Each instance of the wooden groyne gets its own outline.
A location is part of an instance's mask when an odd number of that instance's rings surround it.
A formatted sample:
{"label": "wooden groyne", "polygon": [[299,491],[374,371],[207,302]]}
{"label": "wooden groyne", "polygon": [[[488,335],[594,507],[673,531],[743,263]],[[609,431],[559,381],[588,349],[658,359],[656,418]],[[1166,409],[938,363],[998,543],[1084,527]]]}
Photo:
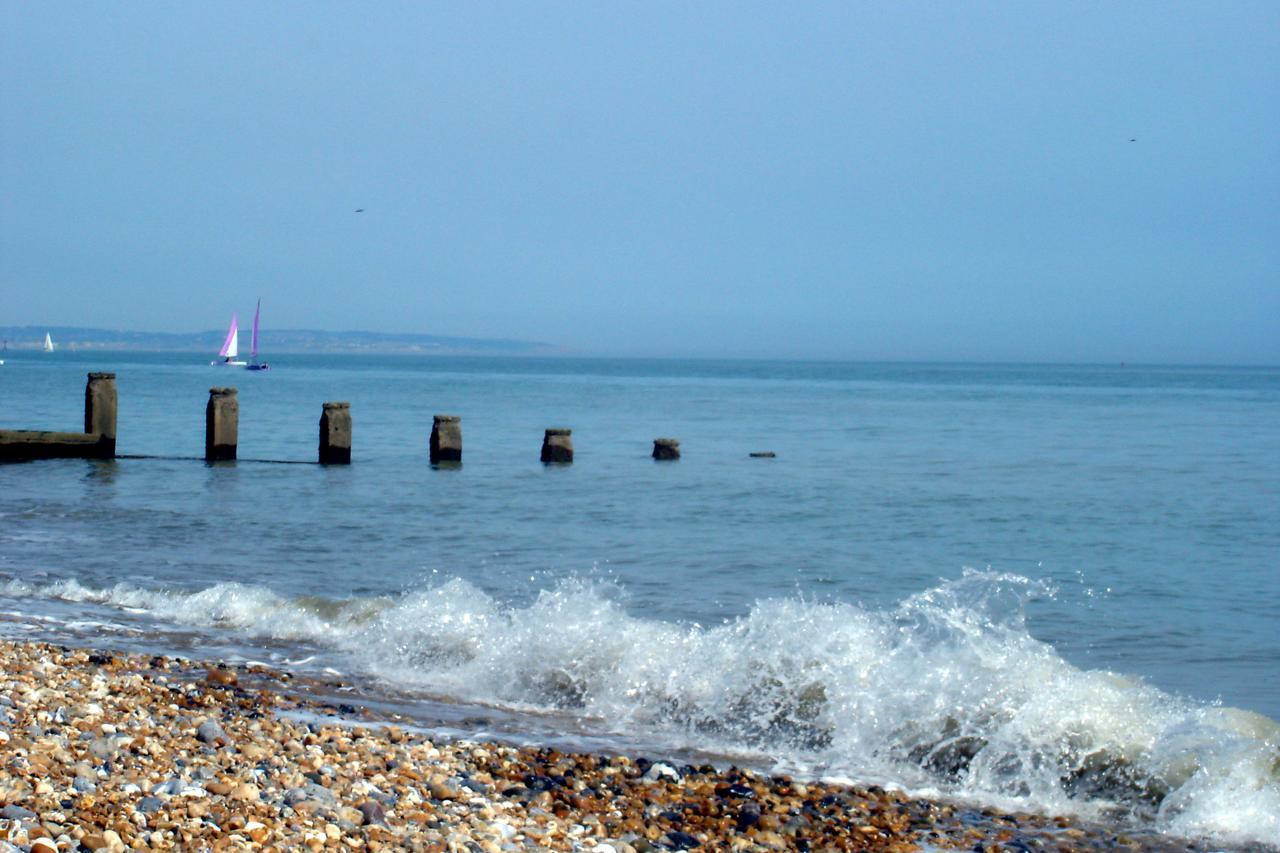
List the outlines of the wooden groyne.
{"label": "wooden groyne", "polygon": [[8,462],[63,458],[111,459],[116,455],[117,394],[114,373],[93,372],[88,374],[85,393],[84,432],[66,432],[31,430],[0,430],[0,462]]}
{"label": "wooden groyne", "polygon": [[445,463],[460,463],[462,458],[462,434],[459,416],[438,414],[433,417],[433,425],[429,443],[430,462],[434,465]]}
{"label": "wooden groyne", "polygon": [[654,440],[654,445],[651,458],[661,461],[672,461],[680,459],[680,443],[677,439],[671,438],[659,438]]}
{"label": "wooden groyne", "polygon": [[[117,457],[116,448],[118,399],[114,373],[90,372],[86,381],[84,411],[84,432],[69,432],[0,429],[0,463],[63,458],[106,459],[125,458],[155,458],[142,456]],[[205,443],[203,460],[208,463],[237,462],[239,415],[237,388],[211,387],[205,411]],[[322,465],[346,465],[351,463],[353,429],[350,402],[324,402],[320,419],[317,462]],[[459,415],[434,415],[429,442],[429,458],[433,466],[456,467],[462,460],[462,433]],[[571,428],[557,427],[545,429],[540,456],[542,463],[557,465],[573,463],[574,451]],[[673,438],[654,439],[652,459],[671,462],[680,458],[680,442]],[[280,462],[284,460],[241,460],[260,462]]]}
{"label": "wooden groyne", "polygon": [[572,431],[568,428],[550,428],[545,430],[544,439],[540,456],[541,462],[549,464],[568,464],[573,462],[574,456],[574,449],[571,435]]}
{"label": "wooden groyne", "polygon": [[237,456],[239,411],[237,389],[225,387],[215,387],[210,389],[210,396],[206,406],[205,431],[205,460],[210,462],[221,461],[234,461]]}
{"label": "wooden groyne", "polygon": [[318,463],[326,465],[350,464],[352,441],[352,422],[349,402],[327,402],[323,404],[319,427]]}

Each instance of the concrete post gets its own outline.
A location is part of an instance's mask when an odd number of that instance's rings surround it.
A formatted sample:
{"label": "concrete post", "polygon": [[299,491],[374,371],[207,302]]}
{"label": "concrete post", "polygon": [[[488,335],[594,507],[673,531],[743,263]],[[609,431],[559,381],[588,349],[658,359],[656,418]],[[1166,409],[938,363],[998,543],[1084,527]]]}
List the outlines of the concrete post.
{"label": "concrete post", "polygon": [[352,424],[349,402],[325,402],[323,406],[322,414],[319,423],[319,441],[318,460],[320,464],[351,464]]}
{"label": "concrete post", "polygon": [[459,416],[451,415],[434,415],[433,426],[430,438],[430,463],[435,464],[442,462],[460,462],[462,457],[462,435]]}
{"label": "concrete post", "polygon": [[654,440],[654,445],[652,453],[652,458],[656,460],[678,460],[680,457],[680,443],[677,439],[671,438],[659,438]]}
{"label": "concrete post", "polygon": [[210,461],[236,460],[238,433],[238,404],[237,389],[224,387],[211,387],[206,412],[205,460]]}
{"label": "concrete post", "polygon": [[546,463],[572,463],[574,455],[574,451],[571,436],[571,429],[565,428],[549,428],[545,430],[544,440],[541,451],[541,462]]}
{"label": "concrete post", "polygon": [[111,458],[115,457],[118,400],[114,373],[102,372],[92,372],[88,374],[85,393],[84,433],[98,436],[97,446],[100,458]]}

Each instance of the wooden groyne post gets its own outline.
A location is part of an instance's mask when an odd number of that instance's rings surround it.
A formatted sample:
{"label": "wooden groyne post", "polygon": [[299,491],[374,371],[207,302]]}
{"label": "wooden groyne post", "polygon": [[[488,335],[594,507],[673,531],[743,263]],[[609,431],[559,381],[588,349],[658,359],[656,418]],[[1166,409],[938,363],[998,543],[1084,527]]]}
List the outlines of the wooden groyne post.
{"label": "wooden groyne post", "polygon": [[87,458],[110,459],[115,458],[117,411],[117,394],[114,373],[88,373],[85,395],[85,433],[30,430],[0,430],[0,462],[6,462],[61,458]]}
{"label": "wooden groyne post", "polygon": [[680,458],[680,443],[677,439],[671,438],[659,438],[654,440],[654,445],[652,453],[652,458],[656,460],[666,461],[677,460]]}
{"label": "wooden groyne post", "polygon": [[461,462],[462,456],[462,434],[459,415],[434,415],[429,445],[430,459],[432,465],[444,462]]}
{"label": "wooden groyne post", "polygon": [[319,425],[319,438],[318,461],[322,465],[351,464],[352,431],[352,423],[349,402],[327,402],[323,404]]}
{"label": "wooden groyne post", "polygon": [[208,462],[219,461],[234,461],[237,456],[238,430],[238,402],[237,389],[226,387],[212,387],[210,391],[206,412],[205,458]]}
{"label": "wooden groyne post", "polygon": [[545,432],[540,456],[542,463],[573,463],[574,451],[571,435],[571,428],[547,428]]}
{"label": "wooden groyne post", "polygon": [[103,459],[115,457],[118,403],[118,398],[114,372],[90,372],[88,376],[85,390],[84,423],[85,433],[98,435],[98,446]]}

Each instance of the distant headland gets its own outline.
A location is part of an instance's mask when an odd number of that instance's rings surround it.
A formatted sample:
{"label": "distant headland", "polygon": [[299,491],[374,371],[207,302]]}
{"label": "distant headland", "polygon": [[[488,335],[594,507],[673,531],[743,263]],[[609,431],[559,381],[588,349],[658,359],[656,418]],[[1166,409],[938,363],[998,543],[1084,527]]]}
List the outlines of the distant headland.
{"label": "distant headland", "polygon": [[[543,342],[500,339],[472,338],[410,333],[390,333],[359,331],[274,330],[264,336],[263,349],[266,354],[289,352],[375,353],[504,354],[545,354],[554,352],[559,348]],[[46,333],[50,334],[60,350],[202,351],[217,352],[226,330],[213,330],[185,333],[168,333],[57,326],[23,326],[19,327],[0,327],[0,339],[7,350],[37,350],[42,349]]]}

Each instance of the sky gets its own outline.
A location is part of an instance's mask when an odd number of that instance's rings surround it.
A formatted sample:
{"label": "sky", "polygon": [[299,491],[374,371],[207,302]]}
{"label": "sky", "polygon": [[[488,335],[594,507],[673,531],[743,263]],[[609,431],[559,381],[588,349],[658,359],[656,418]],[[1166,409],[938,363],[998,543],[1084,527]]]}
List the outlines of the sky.
{"label": "sky", "polygon": [[182,332],[215,329],[262,298],[263,328],[351,329],[545,341],[570,354],[627,356],[1280,364],[1280,5],[1274,2],[478,3],[35,3],[0,0],[0,325],[57,325]]}

